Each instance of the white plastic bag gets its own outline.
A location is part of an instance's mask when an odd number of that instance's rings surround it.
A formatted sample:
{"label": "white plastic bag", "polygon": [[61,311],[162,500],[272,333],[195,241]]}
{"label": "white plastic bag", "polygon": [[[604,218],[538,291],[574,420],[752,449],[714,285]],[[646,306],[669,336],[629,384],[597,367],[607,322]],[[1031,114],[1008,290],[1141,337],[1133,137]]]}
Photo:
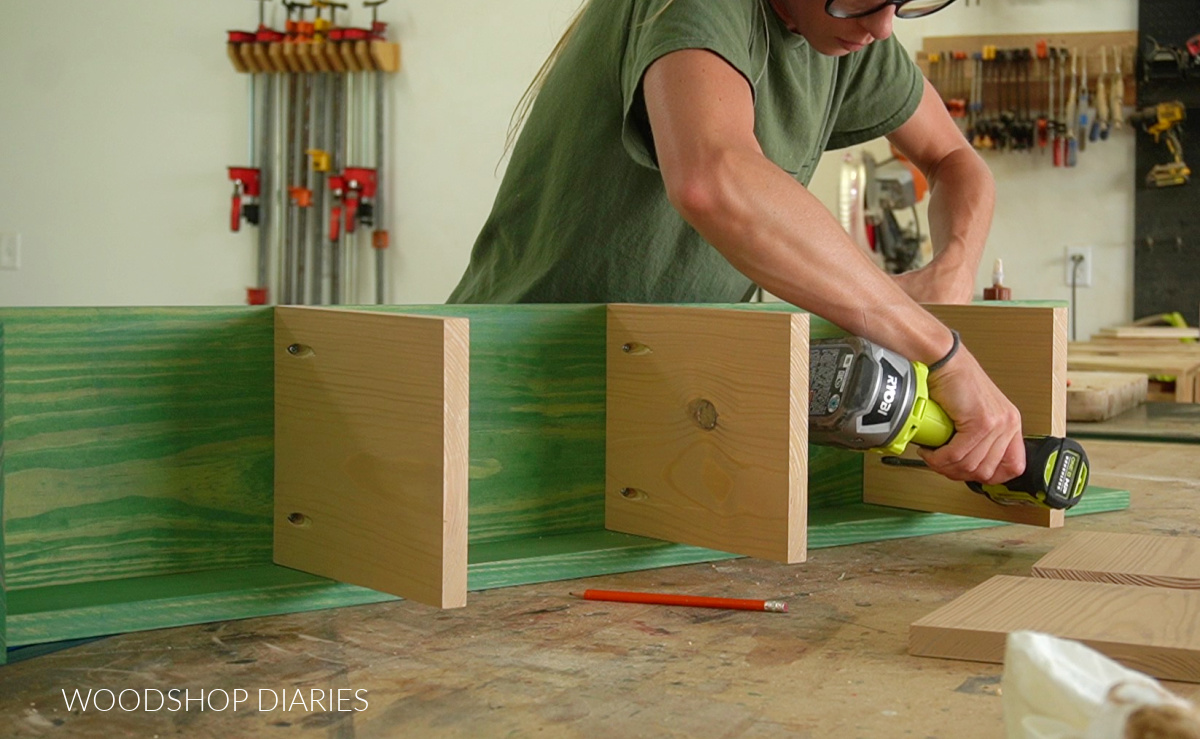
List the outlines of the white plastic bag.
{"label": "white plastic bag", "polygon": [[1193,705],[1166,690],[1153,678],[1125,667],[1080,643],[1034,632],[1018,631],[1008,635],[1002,689],[1002,705],[1008,739],[1130,739],[1173,738],[1200,739],[1200,717]]}

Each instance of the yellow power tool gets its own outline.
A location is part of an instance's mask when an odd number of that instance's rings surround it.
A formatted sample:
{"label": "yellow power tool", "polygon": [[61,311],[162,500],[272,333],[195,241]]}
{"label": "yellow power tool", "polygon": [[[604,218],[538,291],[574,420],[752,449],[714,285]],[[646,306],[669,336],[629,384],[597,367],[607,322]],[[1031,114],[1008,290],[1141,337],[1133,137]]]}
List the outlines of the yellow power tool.
{"label": "yellow power tool", "polygon": [[[924,466],[923,461],[899,458],[910,443],[931,449],[949,442],[955,431],[952,420],[928,394],[928,367],[857,336],[813,341],[810,348],[810,379],[809,420],[810,442],[850,449],[875,451],[885,454],[885,463],[907,466]],[[966,486],[999,504],[1036,506],[1063,510],[1078,503],[1086,487],[1089,471],[1088,458],[1081,445],[1072,439],[1047,436],[1025,437],[1026,472],[1000,486],[969,482]]]}

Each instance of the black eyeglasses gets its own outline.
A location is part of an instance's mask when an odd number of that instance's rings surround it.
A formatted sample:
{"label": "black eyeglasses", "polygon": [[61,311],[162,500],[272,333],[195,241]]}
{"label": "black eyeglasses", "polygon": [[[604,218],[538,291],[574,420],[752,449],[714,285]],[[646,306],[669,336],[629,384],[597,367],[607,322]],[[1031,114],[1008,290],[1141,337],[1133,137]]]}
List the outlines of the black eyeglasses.
{"label": "black eyeglasses", "polygon": [[896,5],[896,17],[906,19],[922,17],[936,12],[953,3],[955,0],[826,0],[825,11],[833,17],[845,19],[864,17],[880,11],[889,5]]}

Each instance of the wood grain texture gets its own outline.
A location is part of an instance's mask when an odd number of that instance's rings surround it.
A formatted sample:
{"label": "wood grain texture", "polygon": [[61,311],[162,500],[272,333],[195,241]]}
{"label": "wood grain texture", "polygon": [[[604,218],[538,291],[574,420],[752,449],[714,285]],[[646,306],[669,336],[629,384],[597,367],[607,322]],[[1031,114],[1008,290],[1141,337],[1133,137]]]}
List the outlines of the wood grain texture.
{"label": "wood grain texture", "polygon": [[1032,568],[1033,575],[1046,578],[1187,589],[1200,589],[1200,540],[1193,537],[1178,537],[1099,532],[1080,532],[1065,544],[1054,549],[1038,561]]}
{"label": "wood grain texture", "polygon": [[400,44],[394,42],[378,41],[371,41],[369,48],[370,56],[376,70],[391,73],[399,71],[401,62]]}
{"label": "wood grain texture", "polygon": [[272,325],[270,308],[3,308],[0,315],[4,328],[4,471],[7,586],[10,590],[258,565],[270,561],[273,464]]}
{"label": "wood grain texture", "polygon": [[8,588],[6,574],[5,524],[5,432],[5,394],[4,389],[5,326],[0,322],[0,664],[4,663],[8,642]]}
{"label": "wood grain texture", "polygon": [[995,576],[942,608],[912,624],[909,637],[909,651],[912,655],[1002,663],[1007,633],[1019,630],[1033,630],[1081,642],[1131,668],[1162,679],[1200,682],[1200,592],[1186,590],[1003,576]]}
{"label": "wood grain texture", "polygon": [[466,604],[468,424],[468,324],[464,319],[391,315],[345,310],[279,307],[275,312],[275,437],[274,560],[278,564],[442,607],[460,607]]}
{"label": "wood grain texture", "polygon": [[1148,389],[1148,377],[1139,373],[1068,371],[1067,406],[1067,421],[1100,421],[1112,418],[1146,401]]}
{"label": "wood grain texture", "polygon": [[[1066,424],[1066,388],[1067,308],[992,304],[954,306],[926,306],[946,325],[959,331],[964,345],[970,349],[988,375],[1020,411],[1025,434],[1064,436]],[[1063,512],[1027,506],[1000,506],[969,490],[964,484],[950,481],[928,470],[883,465],[880,455],[867,455],[864,468],[863,502],[993,519],[1046,527],[1062,527],[1064,520]],[[917,456],[911,449],[905,456]]]}
{"label": "wood grain texture", "polygon": [[800,562],[805,557],[808,317],[798,313],[764,313],[685,307],[616,305],[608,307],[606,525],[609,529],[785,562]]}

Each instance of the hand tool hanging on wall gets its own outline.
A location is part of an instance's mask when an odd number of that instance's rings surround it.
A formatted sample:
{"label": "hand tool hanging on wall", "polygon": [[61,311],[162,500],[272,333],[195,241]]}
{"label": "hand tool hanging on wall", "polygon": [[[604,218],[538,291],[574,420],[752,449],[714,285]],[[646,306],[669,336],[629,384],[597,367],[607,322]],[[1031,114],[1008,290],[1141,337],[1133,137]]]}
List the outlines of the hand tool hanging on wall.
{"label": "hand tool hanging on wall", "polygon": [[[385,169],[387,89],[383,70],[377,67],[375,74],[375,168],[374,172],[376,195],[374,202],[373,225],[371,244],[375,254],[375,302],[382,305],[385,301],[386,285],[386,265],[385,256],[389,243],[389,233],[386,227],[385,216],[385,205],[387,201],[384,175]],[[378,8],[389,0],[375,0],[371,2],[364,2],[364,6],[372,9],[371,43],[386,40],[387,24],[378,20]]]}
{"label": "hand tool hanging on wall", "polygon": [[1085,151],[1089,136],[1089,125],[1092,114],[1090,108],[1089,81],[1087,67],[1087,56],[1086,51],[1082,59],[1079,93],[1079,112],[1077,140],[1079,153]]}
{"label": "hand tool hanging on wall", "polygon": [[1114,47],[1114,55],[1115,69],[1110,88],[1110,102],[1111,128],[1119,132],[1124,126],[1124,96],[1125,84],[1122,72],[1122,62],[1124,51],[1119,47]]}
{"label": "hand tool hanging on wall", "polygon": [[233,232],[239,232],[242,220],[257,227],[256,284],[247,288],[247,304],[264,305],[268,299],[268,270],[271,210],[269,197],[271,180],[269,167],[273,120],[271,114],[274,83],[270,68],[262,63],[265,58],[257,53],[260,44],[270,42],[277,34],[265,25],[265,0],[257,0],[259,4],[259,22],[256,31],[229,31],[227,53],[236,70],[248,74],[248,166],[228,167],[229,177],[234,183],[230,225]]}
{"label": "hand tool hanging on wall", "polygon": [[[1048,110],[1052,99],[1048,90],[1047,107],[1040,109],[1036,124],[1036,131],[1037,147],[1044,151],[1049,143],[1049,115]],[[1048,44],[1044,39],[1037,42],[1036,49],[1036,60],[1037,76],[1039,80],[1044,76],[1050,77],[1052,75],[1043,75],[1044,69],[1048,63]]]}
{"label": "hand tool hanging on wall", "polygon": [[1108,80],[1107,48],[1101,46],[1101,73],[1098,78],[1096,94],[1097,112],[1089,137],[1093,140],[1107,140],[1109,132],[1110,119],[1109,108],[1109,99],[1106,87]]}
{"label": "hand tool hanging on wall", "polygon": [[1073,49],[1070,54],[1071,62],[1071,75],[1064,121],[1066,132],[1066,153],[1065,166],[1072,167],[1077,165],[1078,142],[1076,137],[1077,119],[1077,55]]}

